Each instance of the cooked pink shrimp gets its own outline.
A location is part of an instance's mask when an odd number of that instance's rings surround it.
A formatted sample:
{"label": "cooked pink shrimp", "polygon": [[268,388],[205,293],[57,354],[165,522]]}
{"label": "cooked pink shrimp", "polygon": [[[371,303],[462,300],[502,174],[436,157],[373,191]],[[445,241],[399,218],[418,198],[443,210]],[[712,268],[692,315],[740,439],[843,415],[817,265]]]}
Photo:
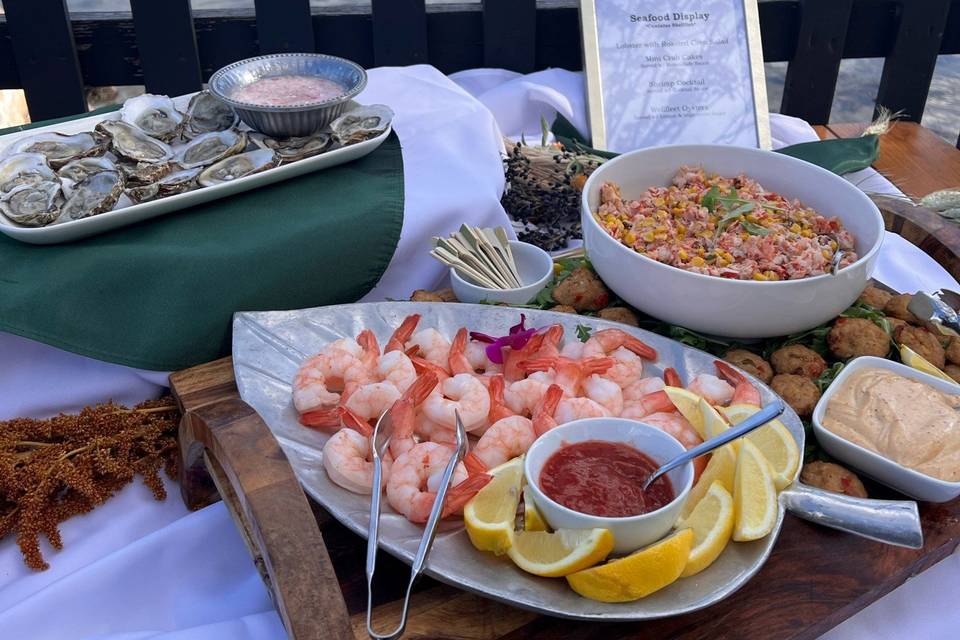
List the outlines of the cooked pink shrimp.
{"label": "cooked pink shrimp", "polygon": [[407,316],[391,336],[384,349],[384,353],[396,351],[404,351],[404,346],[410,339],[421,317],[418,313]]}
{"label": "cooked pink shrimp", "polygon": [[417,410],[437,387],[438,383],[436,375],[432,373],[424,373],[419,377],[389,409],[393,429],[389,445],[391,453],[396,457],[415,446],[414,436],[417,424]]}
{"label": "cooked pink shrimp", "polygon": [[538,358],[547,357],[556,357],[560,355],[560,344],[564,335],[563,325],[555,324],[548,327],[543,333],[544,337],[541,345],[534,357]]}
{"label": "cooked pink shrimp", "polygon": [[406,344],[407,347],[417,347],[417,353],[428,361],[445,369],[447,368],[449,352],[451,343],[444,335],[434,328],[427,328],[414,333]]}
{"label": "cooked pink shrimp", "polygon": [[465,428],[469,431],[487,425],[486,419],[490,408],[490,399],[487,389],[474,374],[461,373],[446,379],[441,383],[439,392],[431,393],[423,403],[424,414],[432,421],[451,428],[456,426],[455,411],[459,413]]}
{"label": "cooked pink shrimp", "polygon": [[513,413],[520,415],[531,415],[533,410],[542,399],[552,381],[544,382],[537,379],[532,376],[513,383],[505,387],[503,396],[507,406]]}
{"label": "cooked pink shrimp", "polygon": [[[323,465],[329,477],[333,482],[350,491],[362,494],[371,494],[373,479],[373,467],[370,440],[353,429],[345,428],[336,432],[323,447]],[[382,486],[386,484],[394,460],[388,451],[382,458]]]}
{"label": "cooked pink shrimp", "polygon": [[401,396],[400,391],[392,384],[388,382],[376,382],[358,387],[356,391],[352,393],[343,406],[346,411],[366,422],[377,419],[395,403]]}
{"label": "cooked pink shrimp", "polygon": [[759,390],[742,374],[724,361],[716,360],[715,363],[718,373],[730,383],[735,385],[735,388],[729,404],[747,404],[755,406],[761,406],[762,402]]}
{"label": "cooked pink shrimp", "polygon": [[582,386],[586,397],[596,402],[602,406],[613,416],[619,416],[623,409],[624,403],[622,390],[617,383],[603,376],[594,374],[585,379]]}
{"label": "cooked pink shrimp", "polygon": [[499,420],[490,427],[479,440],[471,453],[466,456],[463,461],[469,473],[473,474],[482,473],[526,452],[536,438],[532,421],[525,417],[513,415]]}
{"label": "cooked pink shrimp", "polygon": [[455,447],[456,443],[456,430],[433,422],[426,418],[423,414],[417,415],[415,431],[421,442],[426,441],[432,442],[450,447]]}
{"label": "cooked pink shrimp", "polygon": [[605,329],[594,332],[584,345],[582,358],[606,356],[619,347],[623,347],[643,358],[657,360],[657,352],[652,348],[634,336],[620,329]]}
{"label": "cooked pink shrimp", "polygon": [[452,374],[466,373],[475,374],[475,369],[469,360],[466,354],[466,349],[468,342],[468,331],[465,327],[461,327],[457,332],[449,348],[447,367]]}
{"label": "cooked pink shrimp", "polygon": [[618,347],[608,354],[614,359],[614,364],[603,375],[617,384],[624,389],[635,383],[642,378],[643,372],[643,362],[642,358],[624,347]]}
{"label": "cooked pink shrimp", "polygon": [[717,377],[710,374],[703,373],[695,375],[687,386],[688,390],[706,399],[710,404],[717,405],[727,405],[733,396],[735,391],[734,387]]}
{"label": "cooked pink shrimp", "polygon": [[629,385],[623,389],[623,395],[625,402],[641,400],[643,397],[663,389],[666,385],[662,379],[653,377],[643,378]]}
{"label": "cooked pink shrimp", "polygon": [[674,387],[682,387],[682,380],[678,372],[673,367],[669,367],[664,370],[663,379],[666,385]]}
{"label": "cooked pink shrimp", "polygon": [[516,415],[517,412],[512,411],[507,404],[505,400],[505,382],[501,373],[491,377],[488,386],[488,393],[490,401],[490,406],[487,417],[487,421],[492,425],[498,421],[505,418]]}
{"label": "cooked pink shrimp", "polygon": [[328,389],[327,377],[324,373],[326,355],[318,354],[306,360],[297,371],[292,384],[293,403],[298,412],[302,414],[314,409],[338,405],[340,398],[340,393]]}
{"label": "cooked pink shrimp", "polygon": [[[679,413],[661,413],[649,414],[643,418],[643,422],[659,429],[673,436],[687,449],[695,447],[703,442],[693,426]],[[708,461],[709,456],[702,456],[693,460],[694,468],[694,482],[699,478]]]}
{"label": "cooked pink shrimp", "polygon": [[376,368],[377,362],[381,354],[378,342],[374,333],[368,329],[364,329],[357,337],[357,343],[362,347],[362,352],[360,359],[368,371],[372,372]]}
{"label": "cooked pink shrimp", "polygon": [[660,390],[648,394],[637,400],[626,401],[620,416],[625,418],[636,419],[644,418],[649,415],[657,413],[664,413],[675,412],[676,408],[672,401],[664,391]]}
{"label": "cooked pink shrimp", "polygon": [[449,373],[444,366],[437,365],[419,356],[411,355],[409,357],[417,373],[422,374],[428,372],[435,374],[440,382],[450,377]]}
{"label": "cooked pink shrimp", "polygon": [[562,387],[567,395],[575,397],[579,395],[582,383],[585,378],[596,373],[603,373],[612,366],[614,362],[612,358],[604,357],[583,359],[578,361],[557,356],[553,358],[531,359],[521,363],[521,369],[528,371],[546,371],[552,369],[556,372],[554,383]]}
{"label": "cooked pink shrimp", "polygon": [[525,371],[522,367],[523,362],[531,358],[541,347],[546,335],[542,333],[538,333],[533,335],[521,349],[515,350],[507,346],[503,350],[503,358],[504,362],[503,369],[503,373],[507,382],[512,382],[525,378]]}
{"label": "cooked pink shrimp", "polygon": [[583,352],[583,343],[578,340],[568,340],[564,345],[560,351],[559,356],[575,360],[581,359]]}
{"label": "cooked pink shrimp", "polygon": [[557,423],[562,424],[575,420],[584,418],[603,417],[607,417],[611,415],[609,411],[604,407],[590,398],[580,397],[573,397],[561,399],[554,414]]}
{"label": "cooked pink shrimp", "polygon": [[558,385],[550,385],[543,397],[539,405],[533,411],[532,421],[535,433],[538,437],[544,433],[558,426],[558,422],[554,416],[557,410],[559,403],[562,399],[564,394],[562,387]]}
{"label": "cooked pink shrimp", "polygon": [[402,394],[417,379],[417,372],[410,358],[401,350],[393,350],[383,354],[377,361],[376,376],[382,381],[394,385]]}
{"label": "cooked pink shrimp", "polygon": [[[391,507],[415,523],[426,523],[436,497],[436,489],[442,476],[443,471],[452,454],[450,448],[431,442],[424,442],[416,445],[395,459],[386,487],[387,500]],[[491,476],[484,474],[468,475],[462,463],[457,465],[451,486],[447,493],[443,517],[460,512],[465,504],[484,486],[491,480]]]}

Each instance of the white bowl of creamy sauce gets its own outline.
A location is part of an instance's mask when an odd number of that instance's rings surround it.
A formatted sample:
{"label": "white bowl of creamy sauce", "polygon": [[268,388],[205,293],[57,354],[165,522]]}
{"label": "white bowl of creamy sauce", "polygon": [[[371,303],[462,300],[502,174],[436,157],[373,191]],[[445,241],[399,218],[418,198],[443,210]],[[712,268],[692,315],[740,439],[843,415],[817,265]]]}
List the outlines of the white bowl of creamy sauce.
{"label": "white bowl of creamy sauce", "polygon": [[960,495],[960,385],[928,375],[902,364],[876,357],[861,357],[850,361],[818,403],[813,414],[813,426],[818,441],[829,454],[857,468],[867,475],[916,499],[934,502],[949,501]]}

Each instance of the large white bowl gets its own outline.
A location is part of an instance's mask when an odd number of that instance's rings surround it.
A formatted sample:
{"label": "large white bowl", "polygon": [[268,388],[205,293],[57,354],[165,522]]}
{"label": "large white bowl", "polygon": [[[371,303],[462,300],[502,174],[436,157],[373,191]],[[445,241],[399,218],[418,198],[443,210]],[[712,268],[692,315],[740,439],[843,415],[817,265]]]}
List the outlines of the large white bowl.
{"label": "large white bowl", "polygon": [[[617,295],[635,307],[659,319],[705,333],[736,338],[760,338],[786,335],[812,328],[836,316],[856,300],[868,282],[877,261],[884,234],[883,218],[874,203],[859,189],[837,175],[812,164],[774,152],[719,145],[678,145],[645,149],[628,153],[602,164],[585,183],[582,201],[582,225],[586,251],[600,277]],[[592,214],[598,208],[600,186],[607,181],[619,184],[624,199],[636,199],[650,186],[668,186],[681,165],[703,166],[706,171],[730,177],[743,174],[758,181],[766,189],[797,199],[828,217],[838,217],[855,238],[858,260],[833,276],[828,274],[797,280],[770,282],[732,280],[690,272],[644,257],[612,238],[596,221]]]}

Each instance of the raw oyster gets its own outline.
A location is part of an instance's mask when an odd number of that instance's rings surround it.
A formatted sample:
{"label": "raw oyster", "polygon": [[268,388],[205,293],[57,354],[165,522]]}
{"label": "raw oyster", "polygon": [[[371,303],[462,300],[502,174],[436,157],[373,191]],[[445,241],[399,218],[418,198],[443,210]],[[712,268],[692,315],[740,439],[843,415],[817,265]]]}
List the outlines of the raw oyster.
{"label": "raw oyster", "polygon": [[155,183],[127,189],[125,193],[134,201],[138,203],[181,193],[191,190],[196,186],[196,177],[202,171],[201,166],[196,168],[184,169],[171,173]]}
{"label": "raw oyster", "polygon": [[110,138],[113,151],[122,156],[131,160],[152,163],[169,162],[174,156],[174,150],[167,144],[149,136],[139,129],[123,121],[105,120],[97,124],[96,129],[107,134]]}
{"label": "raw oyster", "polygon": [[238,124],[239,118],[232,107],[223,102],[207,90],[203,90],[192,97],[188,105],[185,124],[183,131],[185,137],[192,138],[204,133],[229,130]]}
{"label": "raw oyster", "polygon": [[343,145],[353,144],[380,135],[390,124],[394,114],[390,108],[384,105],[373,104],[359,107],[347,112],[329,124],[335,138]]}
{"label": "raw oyster", "polygon": [[46,158],[40,153],[15,153],[0,161],[0,193],[5,193],[22,184],[34,184],[44,181],[56,181],[56,175],[47,163]]}
{"label": "raw oyster", "polygon": [[199,174],[198,181],[202,186],[212,186],[233,180],[278,166],[281,158],[273,151],[268,149],[258,149],[252,151],[228,157],[208,167]]}
{"label": "raw oyster", "polygon": [[35,227],[44,226],[56,220],[59,215],[63,200],[59,182],[46,180],[30,184],[20,184],[0,196],[0,210],[9,218],[16,223],[26,226]]}
{"label": "raw oyster", "polygon": [[68,180],[74,183],[80,182],[90,175],[104,171],[117,171],[116,165],[113,161],[106,157],[99,157],[83,158],[71,161],[62,167],[57,171],[57,175],[63,180]]}
{"label": "raw oyster", "polygon": [[168,142],[179,135],[186,117],[176,109],[173,102],[168,96],[151,94],[145,94],[126,100],[120,112],[121,120],[141,130],[151,137]]}
{"label": "raw oyster", "polygon": [[243,151],[246,147],[248,142],[246,133],[232,130],[210,132],[199,135],[179,150],[176,157],[179,164],[185,168],[190,168],[212,164],[229,156]]}
{"label": "raw oyster", "polygon": [[112,209],[123,190],[124,182],[122,174],[118,171],[103,171],[90,175],[81,182],[75,185],[71,194],[66,201],[57,220],[58,223],[89,217]]}
{"label": "raw oyster", "polygon": [[128,163],[120,165],[125,177],[126,181],[134,185],[144,185],[156,182],[167,175],[180,168],[178,164],[174,162],[163,162],[157,163],[139,162],[135,164]]}
{"label": "raw oyster", "polygon": [[277,139],[268,137],[262,134],[255,134],[250,137],[258,147],[275,151],[280,157],[283,163],[293,162],[322,153],[332,147],[334,143],[332,135],[325,131],[306,137],[296,137],[284,139]]}
{"label": "raw oyster", "polygon": [[52,169],[56,170],[74,159],[101,154],[109,142],[101,136],[87,132],[70,135],[53,132],[47,132],[19,139],[5,149],[3,155],[14,153],[39,153],[46,157],[48,163]]}
{"label": "raw oyster", "polygon": [[129,188],[123,192],[135,203],[140,203],[150,201],[156,199],[159,193],[159,185],[155,183]]}

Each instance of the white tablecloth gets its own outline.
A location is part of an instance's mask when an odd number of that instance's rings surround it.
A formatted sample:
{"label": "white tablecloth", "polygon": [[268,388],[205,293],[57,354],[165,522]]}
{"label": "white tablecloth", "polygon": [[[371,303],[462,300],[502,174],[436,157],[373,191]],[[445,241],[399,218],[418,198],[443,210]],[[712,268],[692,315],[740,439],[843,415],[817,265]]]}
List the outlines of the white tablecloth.
{"label": "white tablecloth", "polygon": [[[62,526],[65,549],[59,553],[43,547],[52,569],[38,573],[25,568],[13,539],[0,541],[0,639],[57,639],[269,640],[284,638],[283,628],[242,542],[222,503],[191,514],[182,506],[176,485],[168,483],[169,499],[158,504],[140,484],[131,485],[93,513],[71,519]],[[555,69],[525,76],[497,70],[476,70],[455,74],[453,82],[428,66],[374,69],[361,101],[389,103],[397,113],[395,127],[403,146],[406,196],[404,225],[398,250],[381,282],[364,300],[407,297],[413,289],[435,287],[445,272],[422,251],[429,237],[444,233],[464,221],[479,225],[508,224],[498,201],[503,183],[499,133],[539,139],[541,114],[550,120],[558,110],[582,130],[586,130],[581,75]],[[24,415],[44,417],[109,399],[128,404],[160,394],[166,383],[166,373],[140,371],[93,360],[0,332],[0,419]],[[960,588],[960,556],[954,555],[824,636],[833,640],[861,638],[954,638],[960,623],[953,596]],[[893,287],[907,291],[957,286],[951,277],[916,248],[896,236],[888,235],[876,276]],[[816,139],[811,127],[795,119],[773,115],[771,125],[778,145]],[[850,177],[866,190],[889,193],[894,187],[871,170]]]}

